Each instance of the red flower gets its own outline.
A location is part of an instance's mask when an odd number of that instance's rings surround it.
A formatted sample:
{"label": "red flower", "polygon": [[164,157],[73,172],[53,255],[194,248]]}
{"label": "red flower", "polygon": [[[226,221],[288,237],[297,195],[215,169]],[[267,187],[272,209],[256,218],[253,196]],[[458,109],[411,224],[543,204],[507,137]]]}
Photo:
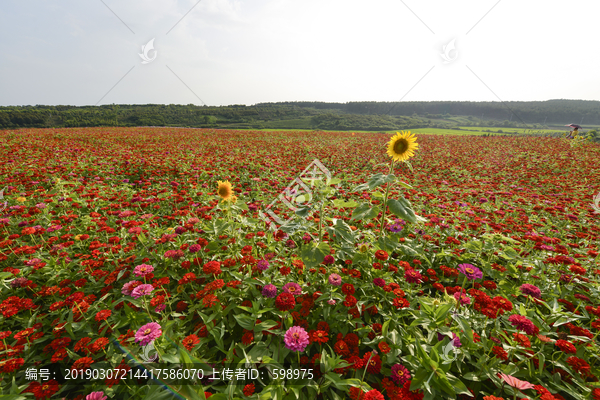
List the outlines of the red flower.
{"label": "red flower", "polygon": [[74,362],[71,368],[73,370],[87,370],[91,365],[94,361],[91,357],[82,357]]}
{"label": "red flower", "polygon": [[341,340],[339,340],[334,344],[334,349],[335,353],[339,355],[346,356],[350,354],[350,351],[348,346],[345,341]]}
{"label": "red flower", "polygon": [[504,361],[507,361],[508,359],[508,355],[506,351],[501,347],[497,346],[495,346],[492,348],[492,352],[496,355],[496,357]]}
{"label": "red flower", "polygon": [[328,337],[328,333],[321,330],[317,330],[317,331],[312,332],[311,338],[313,342],[319,343],[320,344],[328,342],[329,338]]}
{"label": "red flower", "polygon": [[24,363],[24,359],[22,358],[13,358],[8,360],[0,362],[0,372],[5,373],[11,373],[19,369]]}
{"label": "red flower", "polygon": [[353,285],[348,283],[344,283],[341,289],[343,294],[344,293],[346,295],[352,295],[355,293],[355,289]]}
{"label": "red flower", "polygon": [[369,391],[368,391],[364,396],[363,400],[385,400],[384,397],[378,390],[374,389]]}
{"label": "red flower", "polygon": [[383,341],[378,344],[378,347],[382,353],[387,354],[391,351],[391,349],[389,345],[384,341]]}
{"label": "red flower", "polygon": [[203,272],[208,275],[217,275],[221,274],[220,263],[221,262],[214,261],[210,261],[203,266]]}
{"label": "red flower", "polygon": [[385,251],[381,250],[377,250],[375,253],[375,258],[377,258],[379,260],[384,261],[388,259],[388,253]]}
{"label": "red flower", "polygon": [[590,373],[590,365],[584,360],[574,356],[567,358],[567,363],[577,372],[583,375],[589,375]]}
{"label": "red flower", "polygon": [[363,358],[363,362],[366,363],[367,368],[367,372],[371,374],[377,374],[380,372],[381,368],[381,361],[380,357],[376,354],[372,356],[372,352],[369,352],[365,354]]}
{"label": "red flower", "polygon": [[33,393],[36,399],[40,400],[50,398],[60,389],[59,385],[57,381],[53,379],[53,380],[48,381],[43,384],[36,382],[31,382],[28,387],[23,391]]}
{"label": "red flower", "polygon": [[567,341],[563,340],[556,340],[555,345],[561,349],[564,353],[569,354],[575,354],[577,350],[573,344]]}
{"label": "red flower", "polygon": [[253,331],[246,331],[242,337],[242,344],[246,345],[250,345],[254,340],[254,338]]}
{"label": "red flower", "polygon": [[419,283],[422,281],[422,277],[420,273],[417,271],[413,269],[409,269],[405,271],[405,280],[409,283]]}
{"label": "red flower", "polygon": [[343,305],[349,308],[355,307],[357,303],[357,299],[353,296],[351,295],[347,295],[344,302],[343,301]]}
{"label": "red flower", "polygon": [[288,311],[294,308],[296,304],[295,298],[292,294],[286,293],[282,293],[277,296],[277,297],[275,301],[275,306],[276,304],[277,309],[283,312]]}
{"label": "red flower", "polygon": [[97,313],[96,312],[95,320],[99,322],[102,321],[106,321],[107,318],[111,316],[112,312],[111,310],[102,310]]}
{"label": "red flower", "polygon": [[250,396],[254,393],[255,389],[255,385],[253,384],[247,384],[243,389],[243,391],[244,395],[249,397]]}
{"label": "red flower", "polygon": [[182,342],[183,346],[189,351],[191,351],[200,341],[200,340],[197,335],[193,334],[191,334],[184,338]]}

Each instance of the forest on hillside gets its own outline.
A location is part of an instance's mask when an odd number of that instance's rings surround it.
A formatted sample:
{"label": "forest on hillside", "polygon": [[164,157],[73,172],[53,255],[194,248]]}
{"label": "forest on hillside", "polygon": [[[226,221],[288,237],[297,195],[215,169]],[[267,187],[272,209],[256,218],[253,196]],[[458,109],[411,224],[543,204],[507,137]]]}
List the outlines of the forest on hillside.
{"label": "forest on hillside", "polygon": [[550,100],[541,102],[352,102],[344,103],[298,102],[262,103],[250,106],[242,105],[216,106],[179,105],[169,104],[80,106],[58,105],[12,106],[0,107],[0,129],[59,127],[134,126],[159,126],[206,127],[238,129],[258,129],[269,128],[382,131],[399,129],[436,128],[451,128],[459,126],[488,126],[541,129],[551,125],[574,123],[591,126],[600,126],[600,101],[566,100]]}

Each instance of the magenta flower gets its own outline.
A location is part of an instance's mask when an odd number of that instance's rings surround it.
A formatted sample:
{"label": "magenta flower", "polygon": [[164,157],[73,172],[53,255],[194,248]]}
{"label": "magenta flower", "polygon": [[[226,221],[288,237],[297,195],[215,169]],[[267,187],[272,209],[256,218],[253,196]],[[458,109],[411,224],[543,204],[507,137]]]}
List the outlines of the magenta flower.
{"label": "magenta flower", "polygon": [[263,287],[262,292],[263,296],[267,297],[268,298],[275,298],[277,295],[277,287],[272,284],[268,284]]}
{"label": "magenta flower", "polygon": [[411,375],[409,371],[403,365],[399,364],[395,364],[391,369],[392,375],[391,374],[391,379],[399,386],[403,386],[404,384],[405,383],[411,379]]}
{"label": "magenta flower", "polygon": [[463,305],[467,305],[471,304],[471,299],[467,296],[464,294],[459,293],[461,292],[457,292],[453,295],[456,300],[459,301],[459,296],[460,298],[460,304]]}
{"label": "magenta flower", "polygon": [[460,264],[457,269],[469,279],[472,280],[479,279],[483,277],[483,274],[481,270],[474,266],[470,264]]}
{"label": "magenta flower", "polygon": [[139,277],[143,277],[153,272],[155,268],[151,265],[143,264],[139,264],[141,265],[136,266],[133,271],[134,275],[138,276]]}
{"label": "magenta flower", "polygon": [[192,253],[196,253],[202,249],[202,247],[198,244],[191,244],[193,245],[189,246],[188,251]]}
{"label": "magenta flower", "polygon": [[154,289],[153,285],[147,284],[143,284],[138,286],[130,293],[132,297],[137,299],[138,298],[146,295],[150,295]]}
{"label": "magenta flower", "polygon": [[262,271],[264,271],[268,269],[270,265],[270,264],[267,260],[263,259],[260,259],[257,264],[257,268]]}
{"label": "magenta flower", "polygon": [[541,297],[541,290],[537,287],[534,285],[528,284],[524,284],[520,286],[520,288],[521,292],[525,295],[531,295],[532,297],[540,299]]}
{"label": "magenta flower", "polygon": [[296,296],[301,294],[302,291],[301,286],[296,283],[292,282],[285,284],[282,289],[284,293],[289,293]]}
{"label": "magenta flower", "polygon": [[334,273],[329,276],[329,283],[332,285],[336,286],[340,286],[342,281],[340,275]]}
{"label": "magenta flower", "polygon": [[139,343],[141,346],[145,346],[160,337],[162,333],[161,327],[158,323],[152,322],[142,326],[136,333],[135,336],[135,342]]}
{"label": "magenta flower", "polygon": [[155,312],[159,313],[165,310],[166,309],[166,305],[165,304],[161,304],[159,305],[155,308]]}
{"label": "magenta flower", "polygon": [[287,330],[284,336],[284,340],[286,348],[293,351],[304,351],[309,343],[309,336],[305,329],[299,326],[294,326]]}
{"label": "magenta flower", "polygon": [[379,287],[384,287],[385,285],[385,280],[381,278],[375,278],[373,281],[374,284]]}
{"label": "magenta flower", "polygon": [[97,391],[99,392],[92,392],[86,396],[85,400],[106,400],[107,398],[107,396],[101,391]]}
{"label": "magenta flower", "polygon": [[335,261],[335,259],[330,255],[326,255],[323,262],[326,265],[330,265],[334,263]]}

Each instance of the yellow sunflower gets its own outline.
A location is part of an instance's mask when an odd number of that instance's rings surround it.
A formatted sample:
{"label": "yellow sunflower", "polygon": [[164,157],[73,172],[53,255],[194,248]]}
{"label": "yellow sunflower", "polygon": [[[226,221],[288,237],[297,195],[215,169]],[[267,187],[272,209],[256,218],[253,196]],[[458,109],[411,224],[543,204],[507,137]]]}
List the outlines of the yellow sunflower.
{"label": "yellow sunflower", "polygon": [[232,195],[231,183],[228,181],[223,182],[219,181],[218,180],[218,185],[217,194],[224,200],[229,200]]}
{"label": "yellow sunflower", "polygon": [[401,131],[403,132],[396,132],[396,135],[392,137],[388,145],[387,154],[395,161],[405,161],[414,156],[414,151],[418,150],[418,143],[416,143],[416,136],[409,132]]}

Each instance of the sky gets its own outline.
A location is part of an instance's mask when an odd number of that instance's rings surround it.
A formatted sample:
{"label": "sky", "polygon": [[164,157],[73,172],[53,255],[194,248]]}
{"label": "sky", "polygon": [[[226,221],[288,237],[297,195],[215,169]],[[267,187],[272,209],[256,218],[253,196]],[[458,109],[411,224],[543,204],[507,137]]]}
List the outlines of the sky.
{"label": "sky", "polygon": [[349,102],[354,101],[540,101],[552,99],[600,100],[600,85],[598,41],[600,2],[596,0],[573,0],[566,2],[503,0],[301,0],[93,0],[83,1],[1,0],[0,23],[0,105],[192,104],[212,106],[287,101]]}

